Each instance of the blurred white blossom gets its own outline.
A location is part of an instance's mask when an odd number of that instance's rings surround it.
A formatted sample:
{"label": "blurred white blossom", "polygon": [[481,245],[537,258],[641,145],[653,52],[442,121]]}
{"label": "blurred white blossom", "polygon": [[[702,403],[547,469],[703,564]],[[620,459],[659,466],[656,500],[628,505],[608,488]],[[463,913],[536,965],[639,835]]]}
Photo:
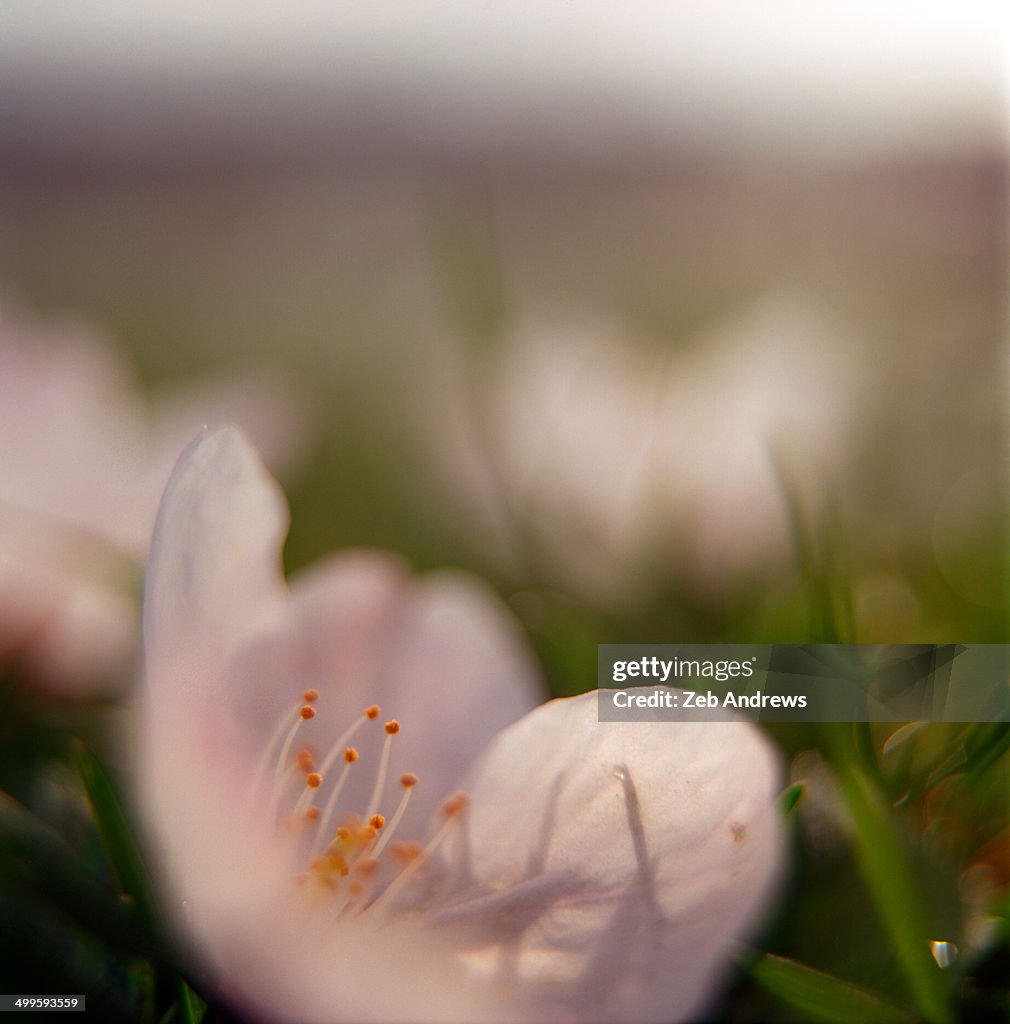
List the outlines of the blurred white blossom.
{"label": "blurred white blossom", "polygon": [[491,593],[469,577],[441,574],[416,582],[386,555],[350,552],[309,571],[287,591],[279,564],[288,515],[282,495],[240,433],[210,432],[185,452],[165,493],[148,570],[144,612],[147,688],[144,704],[140,801],[159,857],[164,899],[218,994],[258,1019],[274,1021],[666,1021],[685,1018],[702,1006],[722,977],[734,938],[753,925],[780,872],[783,849],[775,799],[779,784],[779,758],[757,728],[744,722],[599,723],[594,693],[539,706],[535,670],[514,624]]}
{"label": "blurred white blossom", "polygon": [[497,547],[519,575],[528,572],[598,603],[619,603],[672,583],[705,594],[719,593],[790,557],[788,491],[815,505],[827,498],[844,471],[859,430],[858,354],[843,328],[816,308],[788,295],[769,299],[672,350],[647,345],[612,325],[597,322],[542,324],[525,329],[486,361],[455,368],[447,399],[431,417],[429,458],[450,485],[483,544]]}
{"label": "blurred white blossom", "polygon": [[93,328],[74,322],[44,324],[11,305],[0,306],[0,662],[14,665],[54,692],[85,694],[114,683],[139,646],[138,604],[140,577],[159,500],[181,443],[205,422],[243,422],[256,435],[274,466],[288,465],[304,446],[302,422],[286,393],[248,374],[217,382],[205,379],[147,402],[122,351]]}

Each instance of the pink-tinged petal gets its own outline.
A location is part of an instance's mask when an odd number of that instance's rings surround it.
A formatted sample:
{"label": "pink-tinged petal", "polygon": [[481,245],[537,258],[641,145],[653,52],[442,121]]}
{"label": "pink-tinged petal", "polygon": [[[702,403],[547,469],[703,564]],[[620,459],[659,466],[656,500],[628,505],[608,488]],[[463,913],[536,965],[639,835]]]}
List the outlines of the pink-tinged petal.
{"label": "pink-tinged petal", "polygon": [[[272,876],[266,821],[249,820],[249,805],[240,795],[249,791],[254,748],[240,729],[243,675],[234,670],[236,659],[283,632],[288,596],[281,577],[280,551],[287,524],[287,509],[281,493],[241,434],[232,428],[202,435],[183,453],[167,487],[156,527],[146,582],[143,619],[147,685],[144,694],[142,748],[144,767],[141,796],[156,830],[155,850],[178,898],[173,908],[177,914],[184,900],[196,920],[213,919],[205,907],[225,905],[240,894],[256,902],[257,884],[246,884],[255,877],[263,887]],[[250,869],[247,878],[233,852],[238,847],[259,857],[262,874]]]}
{"label": "pink-tinged petal", "polygon": [[213,429],[233,425],[242,428],[266,465],[275,473],[290,472],[305,454],[310,413],[303,398],[279,369],[265,367],[260,370],[232,368],[226,377],[207,376],[187,380],[169,390],[160,388],[151,409],[151,439],[147,462],[147,486],[150,502],[146,524],[153,523],[159,498],[180,451],[201,428]]}
{"label": "pink-tinged petal", "polygon": [[390,921],[376,928],[361,920],[327,921],[325,928],[292,911],[305,909],[291,904],[283,911],[254,920],[241,912],[219,922],[216,964],[222,998],[242,1009],[250,1020],[266,1024],[473,1024],[511,1022],[515,1019],[506,1012],[498,993],[472,976],[447,944],[419,920]]}
{"label": "pink-tinged petal", "polygon": [[[127,355],[102,333],[80,321],[40,323],[8,302],[0,302],[0,546],[13,550],[31,583],[28,606],[18,606],[11,578],[0,589],[0,647],[39,677],[39,685],[77,694],[121,680],[138,645],[125,638],[126,621],[136,638],[133,581],[122,569],[125,562],[135,571],[147,555],[159,501],[180,449],[204,424],[236,421],[248,426],[276,465],[287,464],[302,448],[304,418],[289,391],[268,388],[265,375],[230,378],[228,382],[192,381],[185,392],[145,401]],[[21,540],[25,531],[32,533],[28,545]]]}
{"label": "pink-tinged petal", "polygon": [[139,652],[139,613],[130,591],[137,581],[136,569],[116,549],[102,544],[82,531],[0,504],[0,660],[15,666],[38,687],[62,696],[92,697],[122,681],[127,666]]}
{"label": "pink-tinged petal", "polygon": [[135,380],[123,355],[107,337],[81,323],[48,325],[44,333],[30,318],[16,317],[9,308],[0,307],[0,469],[0,503],[52,520],[57,527],[91,531],[111,543],[132,542],[137,533],[137,481],[143,476],[146,423]]}
{"label": "pink-tinged petal", "polygon": [[145,401],[128,354],[93,326],[80,322],[39,324],[0,305],[0,466],[0,500],[90,532],[140,558],[146,553],[160,497],[180,450],[203,427],[236,423],[247,430],[274,469],[289,467],[304,450],[306,413],[280,375],[249,370],[231,374],[228,379],[196,378]]}
{"label": "pink-tinged petal", "polygon": [[37,552],[0,548],[0,606],[5,610],[0,620],[0,659],[16,665],[41,688],[64,697],[86,698],[95,696],[111,686],[138,652],[138,610],[122,589],[96,571],[93,577],[68,571]]}
{"label": "pink-tinged petal", "polygon": [[[319,718],[321,727],[336,702],[338,711],[332,732],[340,731],[366,706],[378,704],[384,719],[395,718],[401,725],[391,757],[392,779],[409,770],[421,778],[402,826],[404,835],[417,835],[437,802],[453,788],[493,736],[537,705],[544,695],[539,675],[510,612],[488,587],[467,574],[444,572],[413,580],[398,559],[376,552],[358,551],[334,557],[303,575],[292,586],[306,685],[318,685],[322,693]],[[363,804],[373,781],[371,772],[360,772],[344,792],[349,805]],[[363,755],[379,755],[366,739],[360,741]],[[391,783],[393,808],[398,798]]]}
{"label": "pink-tinged petal", "polygon": [[664,1021],[685,1019],[700,1009],[723,974],[733,941],[753,925],[771,896],[782,866],[783,845],[774,798],[780,786],[780,766],[775,752],[756,727],[745,722],[599,723],[595,693],[547,704],[502,733],[475,772],[465,831],[448,857],[471,886],[467,896],[440,912],[444,924],[468,929],[473,970],[512,985],[530,1018],[589,1021]]}
{"label": "pink-tinged petal", "polygon": [[385,688],[380,692],[382,668],[389,636],[396,629],[411,586],[406,565],[393,555],[377,551],[350,551],[329,557],[293,578],[291,593],[298,633],[304,651],[306,678],[324,678],[342,704],[357,711],[388,696]]}
{"label": "pink-tinged petal", "polygon": [[407,765],[414,756],[420,777],[418,811],[453,788],[495,735],[538,705],[545,695],[538,671],[512,615],[490,588],[467,574],[443,572],[424,577],[414,585],[414,598],[405,613],[389,652],[390,705],[403,720],[404,759]]}
{"label": "pink-tinged petal", "polygon": [[242,648],[285,624],[288,598],[281,574],[281,549],[288,525],[287,505],[281,491],[240,431],[227,428],[201,435],[182,455],[167,486],[153,537],[144,598],[144,634],[149,684],[156,694],[161,688],[171,688],[174,700],[184,701],[207,689]]}

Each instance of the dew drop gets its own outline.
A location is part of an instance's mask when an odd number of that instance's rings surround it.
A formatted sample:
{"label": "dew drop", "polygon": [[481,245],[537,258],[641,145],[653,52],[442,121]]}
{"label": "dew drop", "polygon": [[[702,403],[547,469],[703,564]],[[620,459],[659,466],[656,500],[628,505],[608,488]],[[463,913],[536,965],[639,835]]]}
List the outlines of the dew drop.
{"label": "dew drop", "polygon": [[941,969],[945,969],[951,966],[957,958],[958,952],[957,946],[952,942],[941,940],[931,940],[929,944],[931,952],[937,964]]}

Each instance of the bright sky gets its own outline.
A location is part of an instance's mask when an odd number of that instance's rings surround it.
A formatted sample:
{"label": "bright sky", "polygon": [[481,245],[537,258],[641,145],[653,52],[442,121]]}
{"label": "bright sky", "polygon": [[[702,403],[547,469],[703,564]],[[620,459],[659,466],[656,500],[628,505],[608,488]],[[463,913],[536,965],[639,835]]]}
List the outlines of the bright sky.
{"label": "bright sky", "polygon": [[395,106],[439,107],[479,130],[480,118],[536,117],[541,124],[566,117],[574,107],[624,112],[660,131],[713,121],[772,137],[801,138],[815,147],[888,146],[973,138],[1000,122],[1007,92],[1009,4],[977,0],[845,2],[651,0],[622,4],[609,0],[350,0],[266,2],[262,0],[108,0],[0,0],[0,85],[28,96],[55,75],[102,81],[143,80],[146,89],[172,89],[178,82],[237,85],[237,95],[251,97],[274,82],[305,89],[354,89],[356,95],[378,97]]}

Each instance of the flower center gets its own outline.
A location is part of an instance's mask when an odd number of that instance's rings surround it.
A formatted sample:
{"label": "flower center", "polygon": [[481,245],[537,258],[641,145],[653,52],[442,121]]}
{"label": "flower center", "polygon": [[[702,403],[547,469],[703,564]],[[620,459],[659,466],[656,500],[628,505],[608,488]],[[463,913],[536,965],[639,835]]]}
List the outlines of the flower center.
{"label": "flower center", "polygon": [[318,690],[306,689],[298,706],[282,718],[267,744],[256,771],[254,792],[268,795],[269,820],[292,841],[307,868],[295,876],[300,890],[324,901],[336,917],[366,912],[375,915],[391,907],[424,863],[446,839],[467,806],[467,795],[460,792],[441,803],[442,824],[427,843],[393,841],[419,780],[411,771],[398,776],[399,798],[390,815],[386,800],[393,744],[402,727],[395,718],[384,722],[384,739],[377,759],[371,794],[363,809],[341,806],[341,797],[352,771],[359,773],[366,760],[351,742],[360,730],[379,721],[380,707],[372,704],[339,735],[319,763],[310,748],[296,743],[306,724],[317,718]]}

